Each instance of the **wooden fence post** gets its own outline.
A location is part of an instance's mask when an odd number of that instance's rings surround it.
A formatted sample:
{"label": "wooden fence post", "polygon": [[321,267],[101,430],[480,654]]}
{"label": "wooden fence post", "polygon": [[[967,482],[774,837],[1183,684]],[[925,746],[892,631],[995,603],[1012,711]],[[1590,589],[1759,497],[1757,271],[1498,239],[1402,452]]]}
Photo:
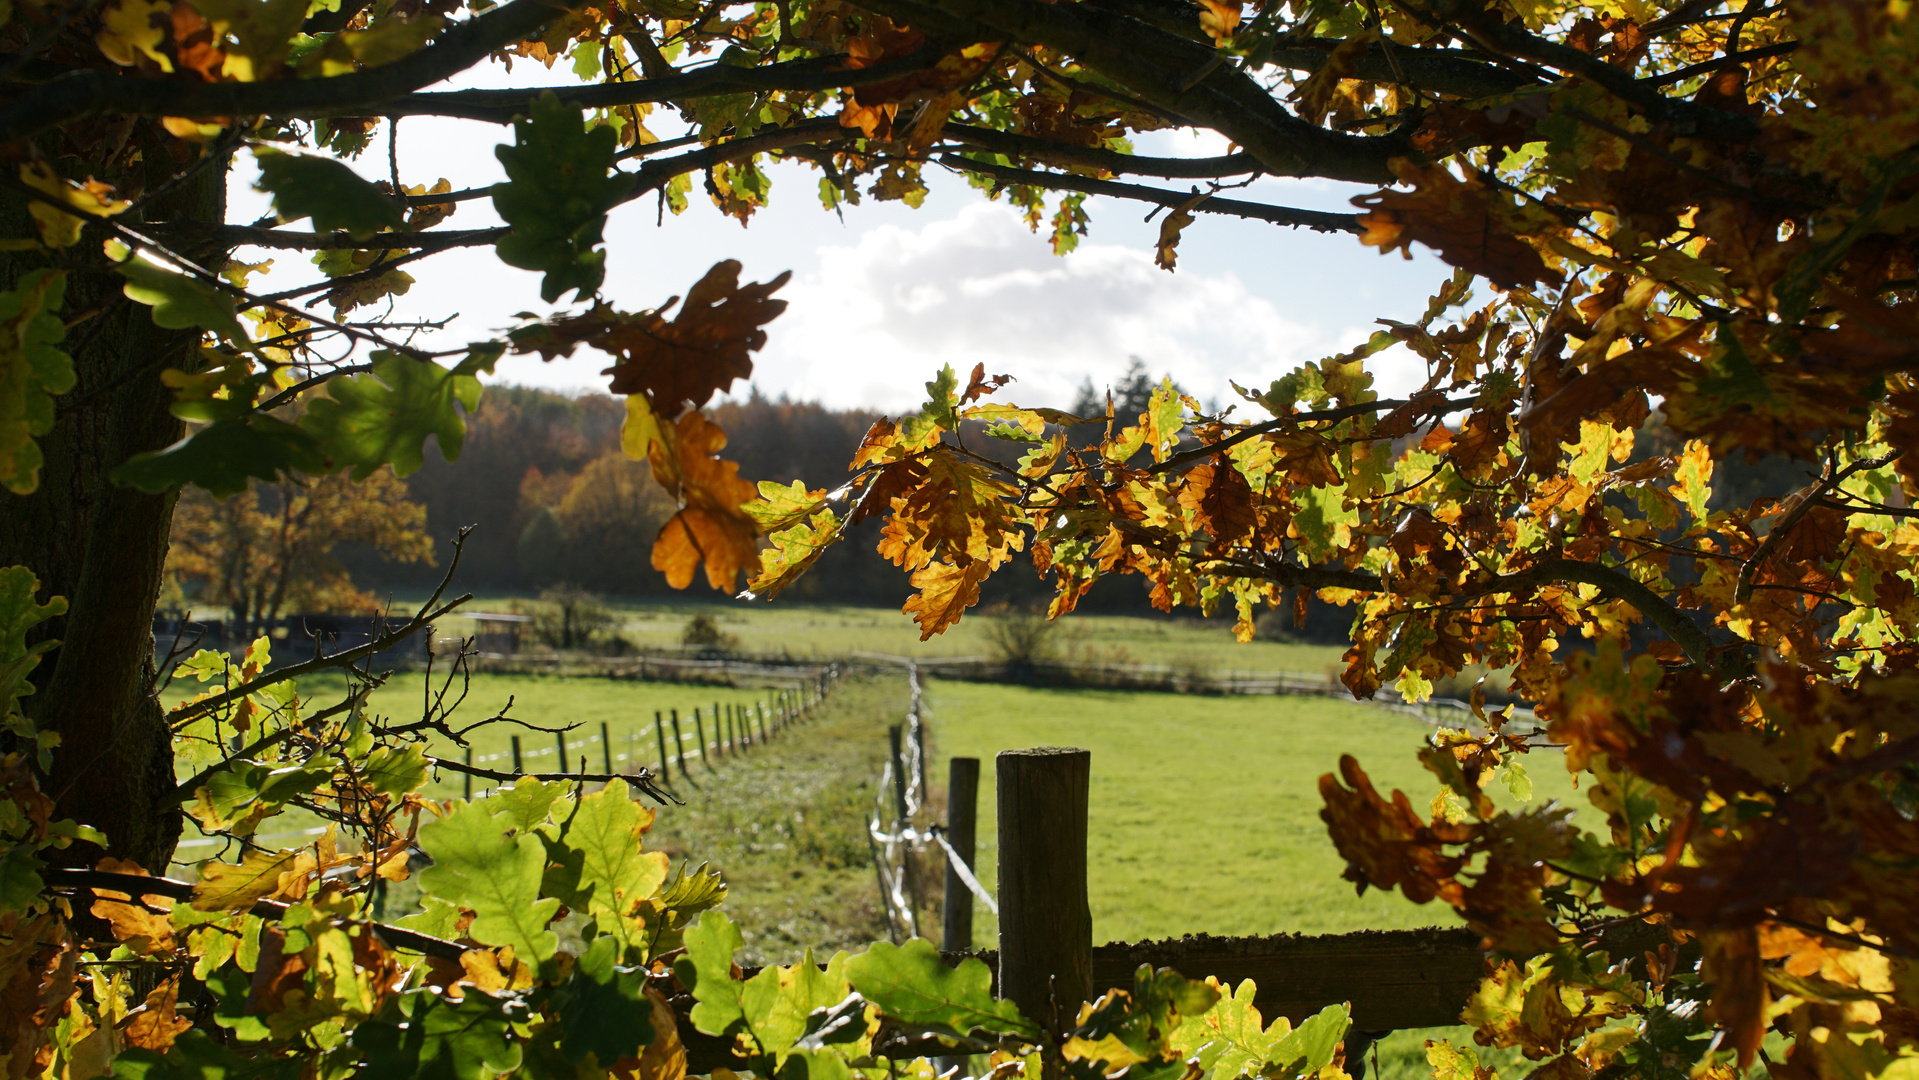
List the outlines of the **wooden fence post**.
{"label": "wooden fence post", "polygon": [[611,749],[609,724],[603,721],[600,725],[603,754],[604,773],[613,774],[613,757]]}
{"label": "wooden fence post", "polygon": [[673,708],[671,712],[672,727],[675,732],[675,749],[680,770],[683,777],[691,783],[691,776],[686,763],[685,758],[683,735],[677,709]]}
{"label": "wooden fence post", "polygon": [[671,760],[668,755],[664,738],[664,718],[662,712],[656,710],[656,738],[660,755],[661,769],[661,777],[666,784],[671,785]]}
{"label": "wooden fence post", "polygon": [[709,755],[709,747],[705,738],[703,720],[701,711],[697,706],[694,711],[694,717],[702,762],[709,769],[713,768]]}
{"label": "wooden fence post", "polygon": [[517,736],[511,736],[511,753],[514,774],[519,774],[523,772],[521,738]]}
{"label": "wooden fence post", "polygon": [[557,771],[564,774],[571,771],[568,766],[566,735],[564,731],[556,732],[556,737],[558,760],[558,767]]}
{"label": "wooden fence post", "polygon": [[1041,747],[999,752],[996,761],[998,831],[999,995],[1014,1001],[1025,1015],[1046,1026],[1069,1027],[1092,991],[1091,915],[1087,897],[1087,852],[1090,751],[1075,748]]}
{"label": "wooden fence post", "polygon": [[[907,799],[907,781],[904,770],[902,725],[897,724],[889,726],[889,739],[897,820],[897,828],[903,832],[912,828]],[[912,907],[906,920],[909,928],[916,934],[922,905],[917,883],[912,844],[901,844],[901,872],[906,888],[908,900]]]}
{"label": "wooden fence post", "polygon": [[[472,796],[472,773],[465,773],[463,777],[463,797],[470,800]],[[465,747],[464,758],[465,764],[470,768],[472,764],[473,755],[471,745]]]}
{"label": "wooden fence post", "polygon": [[766,723],[764,710],[760,703],[755,701],[753,712],[758,723],[761,743],[765,743],[769,739]]}
{"label": "wooden fence post", "polygon": [[[945,837],[970,872],[975,864],[979,758],[955,758],[950,761]],[[942,950],[952,952],[969,950],[972,945],[972,925],[975,897],[952,867],[949,855],[944,886]]]}

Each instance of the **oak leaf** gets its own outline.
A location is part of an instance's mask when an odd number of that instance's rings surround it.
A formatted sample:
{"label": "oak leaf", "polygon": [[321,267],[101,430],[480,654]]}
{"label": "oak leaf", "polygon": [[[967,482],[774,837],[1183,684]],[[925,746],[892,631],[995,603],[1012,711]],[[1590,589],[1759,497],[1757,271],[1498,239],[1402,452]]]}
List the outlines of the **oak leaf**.
{"label": "oak leaf", "polygon": [[991,567],[983,561],[973,561],[962,567],[944,563],[931,563],[912,574],[911,582],[919,591],[904,604],[902,611],[912,615],[922,629],[920,641],[925,641],[947,629],[960,619],[965,609],[976,604],[979,599],[979,584],[991,573]]}
{"label": "oak leaf", "polygon": [[762,348],[768,339],[763,326],[783,312],[787,302],[770,297],[791,278],[790,270],[765,283],[739,284],[740,262],[728,259],[715,264],[689,292],[677,316],[669,323],[663,315],[676,301],[671,299],[656,312],[610,320],[603,331],[587,340],[619,359],[603,373],[612,376],[610,391],[616,394],[647,394],[660,412],[675,413],[682,402],[700,408],[717,392],[725,392],[735,380],[751,376],[752,364],[749,354]]}
{"label": "oak leaf", "polygon": [[702,564],[711,587],[731,593],[741,571],[758,564],[757,524],[743,509],[756,495],[753,484],[738,477],[738,464],[716,456],[726,444],[726,433],[693,409],[672,425],[659,425],[662,438],[652,442],[647,451],[656,479],[676,497],[682,508],[661,528],[652,550],[651,565],[663,573],[675,589],[687,587]]}
{"label": "oak leaf", "polygon": [[1506,289],[1524,288],[1540,282],[1558,284],[1564,276],[1547,267],[1537,251],[1518,234],[1521,216],[1474,172],[1463,181],[1443,167],[1424,168],[1395,159],[1395,170],[1403,181],[1413,186],[1411,193],[1386,189],[1351,200],[1365,211],[1358,218],[1365,231],[1360,241],[1387,253],[1401,249],[1411,259],[1410,245],[1416,241],[1433,248],[1446,263],[1471,271]]}

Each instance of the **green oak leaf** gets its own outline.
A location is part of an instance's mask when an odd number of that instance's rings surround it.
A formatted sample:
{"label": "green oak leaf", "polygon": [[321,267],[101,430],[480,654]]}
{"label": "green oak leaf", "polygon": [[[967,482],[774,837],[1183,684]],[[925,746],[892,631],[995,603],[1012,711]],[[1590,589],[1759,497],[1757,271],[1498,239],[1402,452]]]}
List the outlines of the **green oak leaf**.
{"label": "green oak leaf", "polygon": [[578,109],[563,104],[549,91],[534,101],[529,116],[514,119],[515,144],[498,146],[495,152],[509,179],[491,188],[495,209],[512,230],[496,244],[499,259],[511,266],[544,272],[540,296],[550,304],[571,288],[580,300],[597,293],[605,276],[605,252],[600,246],[607,212],[632,189],[632,177],[612,170],[619,140],[611,125],[585,127]]}
{"label": "green oak leaf", "polygon": [[963,1037],[975,1030],[1034,1037],[1040,1029],[1021,1015],[1012,1002],[992,998],[990,969],[980,960],[968,957],[957,967],[948,967],[933,943],[915,937],[900,947],[881,942],[847,961],[846,973],[854,989],[879,1009],[883,1016],[907,1025]]}
{"label": "green oak leaf", "polygon": [[358,771],[361,782],[374,791],[398,798],[421,787],[426,781],[429,770],[427,756],[417,745],[402,746],[382,746],[375,749]]}
{"label": "green oak leaf", "polygon": [[238,345],[247,346],[251,341],[236,318],[232,297],[209,283],[162,266],[140,255],[135,255],[114,267],[127,281],[122,291],[128,298],[152,307],[151,318],[156,326],[167,329],[199,328],[212,331]]}
{"label": "green oak leaf", "polygon": [[45,863],[35,855],[35,844],[12,844],[0,852],[0,914],[20,913],[40,899],[45,889],[45,884],[38,872]]}
{"label": "green oak leaf", "polygon": [[518,1069],[523,1055],[512,1028],[520,1008],[514,999],[496,997],[468,986],[461,1000],[451,1001],[432,988],[403,993],[376,1016],[355,1027],[350,1040],[364,1061],[356,1076],[365,1080],[479,1080]]}
{"label": "green oak leaf", "polygon": [[343,231],[360,240],[384,229],[401,229],[404,221],[395,200],[364,179],[344,163],[330,157],[262,146],[253,148],[261,176],[256,188],[271,194],[273,207],[282,223],[310,217],[316,232]]}
{"label": "green oak leaf", "polygon": [[0,293],[0,484],[18,496],[36,491],[43,455],[35,439],[51,430],[54,419],[53,396],[69,391],[76,381],[71,357],[55,346],[66,334],[62,321],[55,313],[63,304],[66,282],[64,271],[36,270],[21,276],[17,288]]}
{"label": "green oak leaf", "polygon": [[[810,948],[797,964],[779,969],[777,992],[764,1019],[756,1028],[769,1051],[783,1056],[793,1051],[794,1044],[806,1037],[818,1033],[827,1011],[846,1000],[851,987],[844,970],[849,956],[843,951],[836,953],[823,968],[815,962]],[[864,1056],[874,1027],[870,1009],[863,1009],[861,1022],[844,1024],[818,1040],[851,1057]]]}
{"label": "green oak leaf", "polygon": [[164,1054],[141,1048],[126,1048],[113,1061],[111,1075],[118,1080],[295,1080],[306,1070],[307,1055],[281,1056],[245,1056],[215,1041],[205,1031],[190,1029],[181,1034]]}
{"label": "green oak leaf", "polygon": [[690,870],[684,863],[671,882],[649,901],[649,907],[655,914],[648,932],[654,937],[650,952],[656,956],[681,947],[681,933],[694,919],[723,902],[727,894],[727,886],[720,872],[703,863],[699,867]]}
{"label": "green oak leaf", "polygon": [[547,822],[550,809],[565,793],[565,784],[557,782],[549,782],[522,776],[513,786],[496,788],[480,802],[488,814],[504,820],[505,824],[517,832],[526,833]]}
{"label": "green oak leaf", "polygon": [[733,977],[733,956],[743,945],[743,936],[738,926],[720,912],[710,910],[684,931],[685,954],[673,964],[675,975],[697,1001],[689,1016],[698,1030],[716,1036],[731,1034],[747,1024],[742,1001],[746,984]]}
{"label": "green oak leaf", "polygon": [[1294,500],[1300,506],[1292,521],[1298,534],[1300,551],[1313,561],[1328,558],[1337,550],[1345,547],[1351,541],[1351,527],[1359,523],[1358,511],[1345,505],[1346,490],[1342,485],[1313,488],[1294,492]]}
{"label": "green oak leaf", "polygon": [[594,939],[575,964],[567,980],[556,989],[553,1000],[562,1033],[560,1051],[569,1063],[579,1065],[591,1052],[602,1066],[635,1054],[653,1041],[652,1005],[644,993],[647,976],[644,968],[619,966],[621,943],[610,935]]}
{"label": "green oak leaf", "polygon": [[432,937],[450,940],[456,938],[461,914],[459,904],[438,896],[422,896],[420,904],[420,911],[395,920],[395,925]]}
{"label": "green oak leaf", "polygon": [[335,379],[327,384],[327,396],[313,401],[301,426],[322,444],[334,467],[351,466],[354,480],[364,479],[383,465],[391,464],[396,475],[404,478],[422,467],[424,439],[433,437],[446,461],[458,458],[467,428],[460,409],[470,412],[477,407],[481,389],[478,374],[490,371],[500,352],[497,346],[476,346],[460,364],[450,369],[428,361],[411,359],[386,349],[372,353],[370,374]]}
{"label": "green oak leaf", "polygon": [[25,677],[37,665],[39,656],[58,646],[58,641],[46,640],[28,647],[25,637],[33,627],[67,611],[65,598],[53,597],[43,604],[35,599],[41,585],[33,572],[23,565],[0,568],[0,725],[16,712],[18,699],[30,695],[34,688]]}
{"label": "green oak leaf", "polygon": [[1291,1032],[1290,1022],[1284,1017],[1275,1018],[1270,1027],[1262,1029],[1262,1018],[1254,1004],[1257,989],[1254,980],[1248,979],[1241,982],[1234,993],[1222,996],[1212,1009],[1199,1014],[1185,1015],[1170,1039],[1170,1046],[1184,1060],[1193,1060],[1209,1074],[1221,1077],[1233,1077],[1257,1072],[1276,1044]]}
{"label": "green oak leaf", "polygon": [[1343,1003],[1329,1006],[1303,1022],[1272,1047],[1267,1056],[1268,1068],[1261,1071],[1261,1075],[1276,1080],[1314,1076],[1333,1060],[1350,1027],[1350,1004]]}
{"label": "green oak leaf", "polygon": [[510,824],[494,817],[483,804],[463,803],[442,819],[420,827],[420,845],[434,861],[419,877],[422,892],[454,901],[476,913],[468,934],[483,944],[514,947],[516,957],[534,967],[551,958],[559,946],[557,935],[547,928],[561,904],[557,898],[540,899],[540,884],[546,851],[537,836],[523,831],[509,836]]}
{"label": "green oak leaf", "polygon": [[272,482],[289,473],[321,474],[328,471],[326,453],[312,434],[291,423],[261,414],[245,414],[213,422],[160,450],[136,454],[109,474],[114,482],[154,494],[190,483],[224,499],[245,490],[250,478]]}
{"label": "green oak leaf", "polygon": [[960,385],[956,371],[947,363],[935,379],[925,383],[929,398],[918,413],[905,418],[902,425],[902,440],[910,450],[923,449],[937,440],[941,432],[958,429],[960,421],[958,413]]}
{"label": "green oak leaf", "polygon": [[639,929],[624,924],[640,901],[654,894],[666,880],[670,862],[663,852],[641,852],[642,838],[654,819],[651,811],[634,802],[624,781],[616,778],[599,792],[585,796],[564,822],[545,826],[542,831],[574,857],[560,860],[570,867],[577,866],[577,902],[569,899],[568,906],[597,915],[603,933],[628,932]]}

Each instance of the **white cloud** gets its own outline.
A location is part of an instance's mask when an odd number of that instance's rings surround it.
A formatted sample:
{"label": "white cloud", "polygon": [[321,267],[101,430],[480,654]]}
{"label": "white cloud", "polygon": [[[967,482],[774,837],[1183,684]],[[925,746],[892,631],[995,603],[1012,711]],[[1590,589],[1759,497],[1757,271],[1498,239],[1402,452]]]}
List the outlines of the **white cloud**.
{"label": "white cloud", "polygon": [[964,376],[976,362],[1019,380],[1005,395],[1023,403],[1065,406],[1086,377],[1101,385],[1116,379],[1137,354],[1155,375],[1168,372],[1199,399],[1231,400],[1228,378],[1258,384],[1333,350],[1362,330],[1296,322],[1247,288],[1236,273],[1163,272],[1145,250],[1090,243],[1061,259],[1004,204],[974,203],[952,217],[913,229],[889,224],[867,230],[850,246],[821,247],[818,267],[785,290],[793,307],[774,327],[755,372],[761,389],[836,404],[908,409],[924,398],[923,383],[949,362]]}

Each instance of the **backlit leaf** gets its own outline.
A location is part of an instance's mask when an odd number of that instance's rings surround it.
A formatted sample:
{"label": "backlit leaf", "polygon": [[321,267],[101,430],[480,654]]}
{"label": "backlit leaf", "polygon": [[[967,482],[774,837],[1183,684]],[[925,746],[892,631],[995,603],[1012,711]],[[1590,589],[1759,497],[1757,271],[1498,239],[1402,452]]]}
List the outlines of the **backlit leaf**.
{"label": "backlit leaf", "polygon": [[956,967],[948,967],[933,944],[917,937],[900,946],[880,942],[846,961],[846,974],[853,988],[890,1018],[917,1027],[958,1036],[980,1031],[1032,1037],[1039,1031],[1010,1001],[994,999],[991,992],[991,972],[983,962],[969,957]]}
{"label": "backlit leaf", "polygon": [[547,926],[557,912],[561,901],[539,896],[546,851],[537,836],[524,832],[509,836],[510,823],[489,813],[483,804],[459,804],[445,818],[420,826],[420,845],[435,862],[419,874],[422,891],[454,901],[476,913],[468,933],[483,944],[514,947],[516,958],[533,965],[554,955],[559,939]]}
{"label": "backlit leaf", "polygon": [[541,298],[550,303],[572,289],[581,300],[597,292],[605,276],[605,254],[599,247],[607,213],[631,188],[631,179],[612,170],[619,137],[610,126],[584,127],[579,112],[548,92],[533,102],[529,116],[514,120],[515,143],[495,148],[509,180],[492,187],[494,209],[513,230],[496,245],[499,258],[510,266],[543,272]]}

